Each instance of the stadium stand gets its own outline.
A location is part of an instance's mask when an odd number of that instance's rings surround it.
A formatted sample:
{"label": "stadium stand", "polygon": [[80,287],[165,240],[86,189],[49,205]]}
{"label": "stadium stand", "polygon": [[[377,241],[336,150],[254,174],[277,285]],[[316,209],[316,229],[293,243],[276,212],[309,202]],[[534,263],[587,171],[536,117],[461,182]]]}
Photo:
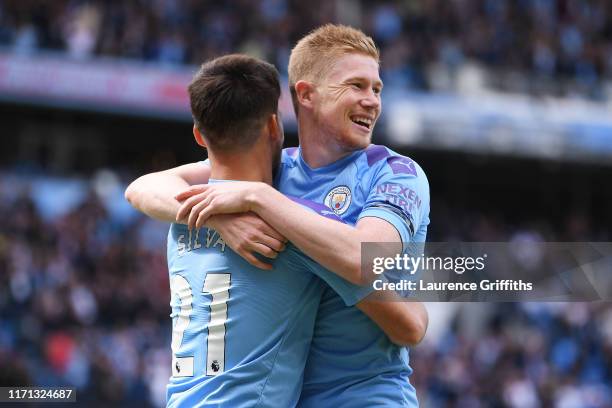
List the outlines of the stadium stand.
{"label": "stadium stand", "polygon": [[[79,403],[104,406],[163,406],[170,369],[170,335],[168,277],[165,261],[166,226],[141,217],[129,208],[121,196],[127,181],[140,174],[200,158],[191,141],[189,123],[75,112],[62,106],[41,109],[11,101],[0,104],[4,134],[0,146],[0,385],[76,386]],[[284,71],[292,44],[308,30],[326,21],[352,23],[371,33],[382,50],[382,72],[386,93],[397,90],[442,95],[474,89],[474,81],[500,93],[538,98],[584,99],[609,113],[612,70],[612,4],[607,1],[534,0],[518,1],[354,1],[241,0],[226,2],[184,0],[70,1],[5,0],[0,3],[0,45],[3,55],[26,58],[50,52],[67,61],[119,64],[131,61],[166,67],[184,67],[227,52],[247,52],[267,59]],[[455,305],[445,324],[432,328],[426,340],[411,352],[412,380],[423,407],[599,407],[612,406],[612,308],[608,302]],[[554,241],[612,241],[612,199],[609,156],[593,164],[572,147],[566,157],[520,159],[502,150],[496,157],[462,151],[458,145],[442,150],[408,145],[387,136],[388,127],[377,130],[395,148],[413,157],[429,172],[432,195],[430,241],[507,241],[515,239]],[[597,144],[590,151],[612,151],[611,134],[597,130]],[[295,133],[288,132],[289,142],[296,143]]]}
{"label": "stadium stand", "polygon": [[319,0],[305,4],[296,0],[265,0],[224,2],[206,1],[96,1],[78,2],[63,0],[48,3],[31,0],[6,0],[0,7],[0,45],[11,47],[16,53],[27,54],[42,49],[61,50],[73,59],[87,59],[96,56],[113,56],[151,61],[162,64],[195,64],[220,54],[231,52],[245,52],[267,59],[286,71],[288,54],[294,42],[312,28],[329,20],[357,24],[371,34],[382,50],[382,77],[389,85],[419,89],[435,89],[444,85],[437,67],[455,75],[461,66],[470,62],[478,62],[491,71],[491,84],[497,88],[544,94],[570,95],[577,92],[596,99],[607,99],[606,90],[597,85],[603,80],[611,80],[612,62],[608,52],[611,46],[612,6],[606,1],[531,0],[527,1],[488,1],[484,0],[450,1],[437,0],[402,2],[383,1],[331,2]]}

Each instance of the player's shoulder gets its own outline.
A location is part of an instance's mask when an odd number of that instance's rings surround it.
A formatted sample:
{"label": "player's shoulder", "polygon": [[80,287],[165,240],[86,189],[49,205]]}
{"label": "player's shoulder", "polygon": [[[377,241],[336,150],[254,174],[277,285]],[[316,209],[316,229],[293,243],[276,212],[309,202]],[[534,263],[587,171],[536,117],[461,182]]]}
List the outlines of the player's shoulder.
{"label": "player's shoulder", "polygon": [[424,170],[416,161],[409,157],[398,153],[387,147],[382,145],[371,144],[370,146],[362,151],[359,162],[361,167],[365,168],[366,171],[379,174],[386,173],[408,177],[421,178],[425,181],[427,180]]}

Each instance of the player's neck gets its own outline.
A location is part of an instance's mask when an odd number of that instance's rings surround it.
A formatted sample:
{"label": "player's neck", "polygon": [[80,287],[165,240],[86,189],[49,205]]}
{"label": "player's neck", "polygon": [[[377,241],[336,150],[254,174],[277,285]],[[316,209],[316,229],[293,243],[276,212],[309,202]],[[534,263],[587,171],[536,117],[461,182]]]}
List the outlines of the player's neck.
{"label": "player's neck", "polygon": [[209,157],[211,164],[211,179],[222,180],[257,181],[272,184],[272,170],[271,161],[262,159],[262,155],[251,152],[246,153],[228,154],[219,155],[209,151]]}
{"label": "player's neck", "polygon": [[[341,151],[335,151],[328,146],[306,139],[300,138],[301,153],[303,159],[309,167],[314,169],[323,167],[333,163],[351,154],[353,152]],[[303,140],[308,140],[304,144]]]}
{"label": "player's neck", "polygon": [[323,167],[335,162],[352,153],[352,151],[348,151],[341,149],[337,146],[333,145],[311,122],[303,121],[297,125],[302,158],[311,169]]}

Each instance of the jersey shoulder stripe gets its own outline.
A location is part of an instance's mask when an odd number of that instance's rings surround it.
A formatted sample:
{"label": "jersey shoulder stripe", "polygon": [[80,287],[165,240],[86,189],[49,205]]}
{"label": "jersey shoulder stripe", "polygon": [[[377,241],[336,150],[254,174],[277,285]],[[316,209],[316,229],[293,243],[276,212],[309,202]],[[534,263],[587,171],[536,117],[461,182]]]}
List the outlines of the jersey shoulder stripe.
{"label": "jersey shoulder stripe", "polygon": [[391,156],[388,150],[385,146],[377,145],[370,145],[365,151],[368,166],[371,167],[378,162]]}
{"label": "jersey shoulder stripe", "polygon": [[418,164],[408,157],[399,154],[381,145],[371,145],[365,149],[365,153],[368,167],[372,167],[378,163],[386,164],[393,174],[406,174],[418,177]]}
{"label": "jersey shoulder stripe", "polygon": [[324,205],[310,200],[304,199],[297,197],[288,195],[287,197],[293,201],[299,204],[312,210],[318,214],[327,218],[335,220],[344,223],[346,222],[328,207]]}

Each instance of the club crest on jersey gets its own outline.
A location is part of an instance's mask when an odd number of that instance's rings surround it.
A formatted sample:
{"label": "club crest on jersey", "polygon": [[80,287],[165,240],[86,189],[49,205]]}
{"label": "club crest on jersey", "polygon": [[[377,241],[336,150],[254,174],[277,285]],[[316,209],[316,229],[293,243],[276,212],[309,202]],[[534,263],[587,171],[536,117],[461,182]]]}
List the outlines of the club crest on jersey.
{"label": "club crest on jersey", "polygon": [[334,211],[335,214],[340,215],[346,212],[350,206],[351,200],[351,193],[350,189],[346,186],[337,186],[332,189],[327,195],[324,202],[325,205]]}

